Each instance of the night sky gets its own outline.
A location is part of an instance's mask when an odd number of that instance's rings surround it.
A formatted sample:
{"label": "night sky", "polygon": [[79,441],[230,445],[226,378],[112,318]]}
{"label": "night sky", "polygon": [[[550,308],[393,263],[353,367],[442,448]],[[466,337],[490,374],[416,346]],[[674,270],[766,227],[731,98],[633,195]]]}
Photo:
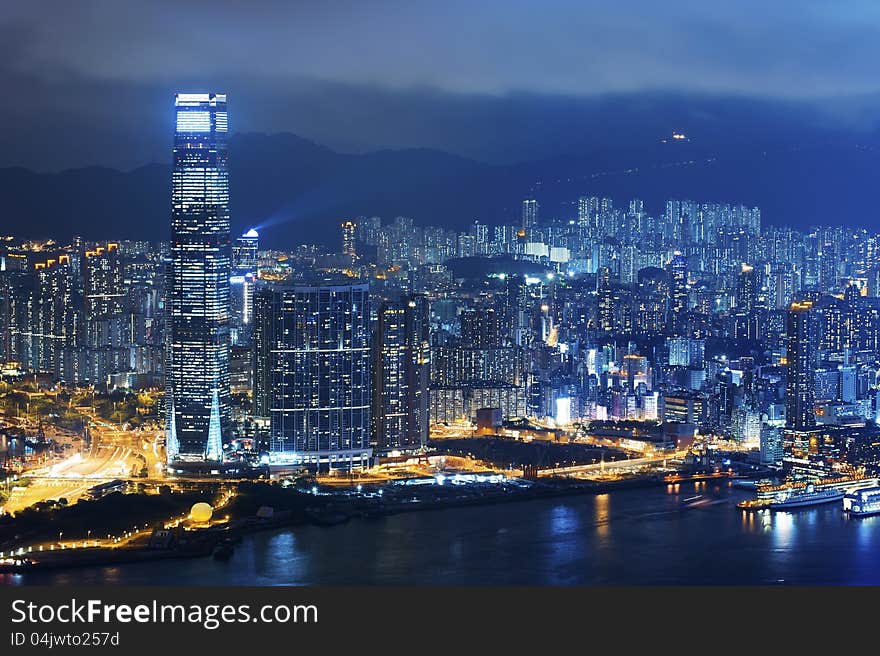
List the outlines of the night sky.
{"label": "night sky", "polygon": [[[646,98],[646,115],[657,96],[677,98],[691,112],[701,112],[705,101],[731,98],[763,107],[790,108],[793,118],[856,130],[874,130],[878,98],[877,62],[880,58],[880,4],[870,0],[841,3],[792,0],[719,2],[646,0],[527,2],[511,0],[276,2],[69,0],[65,1],[14,0],[5,3],[0,20],[0,79],[6,100],[0,104],[0,166],[24,166],[46,171],[93,164],[125,168],[169,160],[172,94],[178,90],[217,90],[229,93],[232,131],[292,132],[336,149],[349,151],[425,146],[496,162],[544,156],[564,149],[569,136],[603,131],[595,122],[604,103]],[[686,114],[670,118],[670,128],[687,129]]]}

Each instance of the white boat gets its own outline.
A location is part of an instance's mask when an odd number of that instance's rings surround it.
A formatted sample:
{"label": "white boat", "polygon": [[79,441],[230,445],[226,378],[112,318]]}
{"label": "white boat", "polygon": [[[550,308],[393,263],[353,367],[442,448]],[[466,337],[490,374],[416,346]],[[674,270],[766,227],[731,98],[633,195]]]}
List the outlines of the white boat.
{"label": "white boat", "polygon": [[859,490],[852,490],[845,495],[843,502],[843,509],[851,516],[860,517],[880,514],[880,487],[872,487]]}
{"label": "white boat", "polygon": [[803,492],[785,492],[776,497],[769,505],[770,510],[786,510],[807,507],[839,501],[844,498],[845,492],[841,489],[833,488],[818,490],[810,483]]}

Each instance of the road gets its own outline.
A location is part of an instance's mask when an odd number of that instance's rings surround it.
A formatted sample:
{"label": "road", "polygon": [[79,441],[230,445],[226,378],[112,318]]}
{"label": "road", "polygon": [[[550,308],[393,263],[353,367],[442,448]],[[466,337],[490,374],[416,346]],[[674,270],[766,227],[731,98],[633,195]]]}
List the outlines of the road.
{"label": "road", "polygon": [[66,499],[70,504],[77,500],[91,487],[101,482],[129,474],[128,463],[132,451],[123,447],[108,445],[95,445],[87,455],[77,453],[63,461],[50,466],[28,471],[22,477],[22,483],[27,484],[13,488],[4,507],[4,512],[16,512],[40,501]]}
{"label": "road", "polygon": [[70,503],[76,502],[91,486],[117,478],[129,478],[133,472],[138,473],[146,466],[148,475],[152,478],[161,477],[163,456],[158,445],[159,431],[126,431],[92,414],[88,414],[91,424],[92,445],[88,452],[77,452],[61,461],[22,472],[19,481],[8,484],[9,496],[1,511],[14,513],[41,501],[65,499]]}
{"label": "road", "polygon": [[684,457],[687,451],[679,452],[613,461],[553,468],[541,470],[538,474],[543,476],[554,475],[570,475],[588,478],[593,475],[624,473],[646,468]]}

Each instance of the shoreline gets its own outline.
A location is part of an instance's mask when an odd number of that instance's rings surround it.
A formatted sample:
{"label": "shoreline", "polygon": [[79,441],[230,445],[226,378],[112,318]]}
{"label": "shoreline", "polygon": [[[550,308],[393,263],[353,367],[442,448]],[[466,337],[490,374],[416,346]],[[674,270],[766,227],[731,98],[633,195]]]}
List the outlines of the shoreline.
{"label": "shoreline", "polygon": [[670,484],[661,478],[643,477],[603,483],[589,482],[572,483],[557,479],[551,483],[537,483],[530,487],[485,495],[461,498],[387,502],[375,507],[348,510],[329,515],[325,512],[315,512],[304,515],[287,511],[273,519],[258,519],[251,517],[235,520],[222,529],[212,528],[195,531],[191,544],[184,548],[163,549],[140,546],[136,547],[93,547],[40,553],[45,558],[48,553],[52,554],[49,558],[28,564],[0,566],[0,573],[21,573],[94,567],[105,567],[132,563],[196,558],[212,556],[217,546],[237,543],[245,536],[260,532],[301,526],[309,524],[326,528],[345,523],[353,519],[374,520],[401,513],[422,512],[530,501],[590,494],[595,495],[623,490],[665,486]]}

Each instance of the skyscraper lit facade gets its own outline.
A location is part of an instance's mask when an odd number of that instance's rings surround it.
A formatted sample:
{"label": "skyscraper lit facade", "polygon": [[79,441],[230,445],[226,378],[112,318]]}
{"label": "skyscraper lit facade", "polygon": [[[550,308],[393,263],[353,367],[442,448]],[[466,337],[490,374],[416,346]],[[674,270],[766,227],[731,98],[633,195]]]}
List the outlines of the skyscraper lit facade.
{"label": "skyscraper lit facade", "polygon": [[737,279],[737,285],[735,299],[736,312],[745,314],[751,312],[754,308],[756,304],[758,289],[757,275],[753,266],[743,263]]}
{"label": "skyscraper lit facade", "polygon": [[357,225],[354,221],[348,220],[341,224],[342,234],[342,252],[353,261],[357,258],[356,245],[356,235]]}
{"label": "skyscraper lit facade", "polygon": [[306,467],[314,469],[364,467],[372,455],[370,444],[371,368],[370,358],[369,293],[367,284],[344,284],[324,281],[316,285],[268,286],[257,291],[255,342],[255,411],[270,418],[269,465],[275,467]]}
{"label": "skyscraper lit facade", "polygon": [[259,233],[253,227],[236,240],[232,247],[232,274],[230,278],[231,304],[231,313],[232,323],[230,331],[232,345],[239,346],[247,346],[251,345],[253,317],[253,306],[255,286],[258,275],[258,261]]}
{"label": "skyscraper lit facade", "polygon": [[373,343],[374,354],[373,367],[373,423],[374,441],[380,449],[412,449],[426,446],[428,435],[428,396],[430,357],[428,302],[426,297],[420,295],[394,302],[383,303],[377,311],[378,318]]}
{"label": "skyscraper lit facade", "polygon": [[815,363],[816,353],[815,314],[812,301],[799,301],[791,304],[787,320],[786,360],[787,364],[786,385],[786,423],[788,428],[795,430],[807,430],[815,427]]}
{"label": "skyscraper lit facade", "polygon": [[669,298],[667,324],[673,335],[684,335],[686,314],[688,307],[687,274],[688,266],[686,257],[677,250],[670,261],[668,269],[669,275]]}
{"label": "skyscraper lit facade", "polygon": [[166,382],[167,452],[169,461],[221,460],[222,456],[222,438],[229,430],[230,289],[231,257],[226,134],[227,118],[225,94],[176,94],[176,125],[173,160],[170,263],[168,267],[167,294],[168,321]]}
{"label": "skyscraper lit facade", "polygon": [[233,269],[243,269],[251,271],[256,271],[258,262],[259,238],[259,234],[256,229],[251,228],[236,240],[233,246]]}
{"label": "skyscraper lit facade", "polygon": [[522,202],[522,229],[527,232],[533,228],[538,223],[539,217],[539,204],[537,200],[533,199],[527,199]]}
{"label": "skyscraper lit facade", "polygon": [[817,313],[812,300],[804,300],[791,303],[787,316],[786,329],[786,383],[785,402],[786,418],[783,463],[787,471],[796,475],[819,475],[825,467],[818,437],[814,432],[816,427],[815,404],[816,347],[817,335]]}

